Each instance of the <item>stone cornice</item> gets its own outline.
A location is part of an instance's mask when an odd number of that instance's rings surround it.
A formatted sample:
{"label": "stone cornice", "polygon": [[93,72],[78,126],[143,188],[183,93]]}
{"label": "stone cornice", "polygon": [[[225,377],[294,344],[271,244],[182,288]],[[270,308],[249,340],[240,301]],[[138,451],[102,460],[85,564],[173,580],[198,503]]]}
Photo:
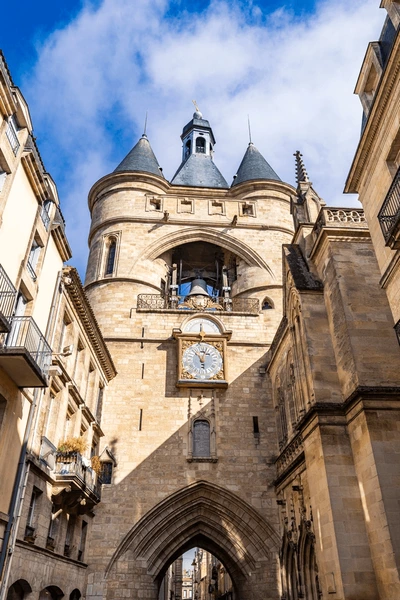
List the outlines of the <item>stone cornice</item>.
{"label": "stone cornice", "polygon": [[346,182],[344,190],[345,193],[358,193],[362,176],[368,159],[371,154],[371,150],[381,129],[382,120],[387,116],[387,108],[391,98],[392,92],[398,79],[400,71],[400,35],[397,35],[388,63],[381,77],[366,124],[365,128],[361,136]]}
{"label": "stone cornice", "polygon": [[65,267],[63,270],[63,280],[66,291],[74,306],[80,318],[86,332],[92,344],[93,348],[106,375],[108,381],[114,378],[117,373],[116,369],[99,327],[91,306],[81,283],[77,270],[72,267]]}
{"label": "stone cornice", "polygon": [[175,225],[181,227],[196,227],[219,228],[235,230],[239,230],[244,229],[249,230],[278,231],[287,234],[292,238],[293,234],[293,230],[288,228],[278,226],[259,223],[250,224],[239,221],[236,225],[232,225],[232,220],[225,217],[226,221],[217,223],[210,220],[202,220],[170,218],[166,221],[163,216],[156,218],[137,216],[139,217],[125,216],[119,216],[103,220],[95,227],[90,230],[88,243],[90,244],[94,235],[100,230],[104,229],[109,226],[124,223],[142,223],[165,225]]}

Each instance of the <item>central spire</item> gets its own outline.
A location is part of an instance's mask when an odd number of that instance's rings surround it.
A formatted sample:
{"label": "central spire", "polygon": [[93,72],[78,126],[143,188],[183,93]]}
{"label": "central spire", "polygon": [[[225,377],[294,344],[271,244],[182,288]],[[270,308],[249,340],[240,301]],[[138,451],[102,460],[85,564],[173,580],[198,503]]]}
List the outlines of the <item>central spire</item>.
{"label": "central spire", "polygon": [[215,141],[212,129],[208,120],[204,119],[195,101],[193,101],[196,109],[190,122],[184,128],[181,136],[182,142],[182,162],[171,182],[175,185],[191,186],[196,187],[226,188],[230,187],[212,160]]}

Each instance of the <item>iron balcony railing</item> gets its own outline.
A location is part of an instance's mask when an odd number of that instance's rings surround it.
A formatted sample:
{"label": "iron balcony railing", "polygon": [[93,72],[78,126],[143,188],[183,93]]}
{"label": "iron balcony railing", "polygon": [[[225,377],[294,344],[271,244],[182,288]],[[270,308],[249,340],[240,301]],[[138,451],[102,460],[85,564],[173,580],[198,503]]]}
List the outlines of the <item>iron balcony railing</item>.
{"label": "iron balcony railing", "polygon": [[58,480],[61,477],[67,479],[75,479],[77,483],[86,488],[100,499],[101,491],[101,482],[95,471],[90,466],[85,464],[85,460],[79,452],[56,452],[56,462],[54,472]]}
{"label": "iron balcony railing", "polygon": [[400,168],[399,168],[390,187],[382,206],[378,214],[378,218],[385,241],[386,245],[391,245],[395,243],[395,233],[399,226],[400,222]]}
{"label": "iron balcony railing", "polygon": [[43,204],[41,211],[41,219],[43,223],[46,230],[47,232],[50,224],[50,214],[49,216],[50,205]]}
{"label": "iron balcony railing", "polygon": [[138,294],[137,310],[158,311],[166,311],[173,310],[209,312],[235,312],[251,314],[258,314],[260,311],[259,299],[255,298],[243,298],[207,297],[205,296],[200,298],[184,296],[165,296],[153,294]]}
{"label": "iron balcony railing", "polygon": [[0,264],[0,331],[9,331],[11,326],[11,322],[16,299],[17,291],[2,266]]}
{"label": "iron balcony railing", "polygon": [[27,265],[27,269],[30,274],[31,277],[34,282],[36,282],[37,278],[37,276],[34,268],[30,261],[28,259]]}
{"label": "iron balcony railing", "polygon": [[17,154],[20,146],[17,133],[17,128],[14,117],[12,116],[9,120],[6,131],[6,135],[11,147],[14,154],[15,155]]}
{"label": "iron balcony railing", "polygon": [[20,349],[26,351],[45,377],[47,378],[52,356],[52,351],[50,346],[32,317],[20,316],[12,318],[12,324],[11,329],[5,339],[4,348],[9,349]]}

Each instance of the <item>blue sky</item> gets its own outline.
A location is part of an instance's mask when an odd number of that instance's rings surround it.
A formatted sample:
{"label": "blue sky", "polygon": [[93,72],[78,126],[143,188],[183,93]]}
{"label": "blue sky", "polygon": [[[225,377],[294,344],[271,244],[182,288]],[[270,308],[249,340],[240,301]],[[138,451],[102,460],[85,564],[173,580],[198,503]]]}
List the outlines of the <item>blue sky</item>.
{"label": "blue sky", "polygon": [[149,112],[148,137],[167,178],[171,178],[180,161],[180,132],[193,113],[192,98],[196,99],[205,118],[210,120],[217,140],[215,162],[230,182],[248,145],[247,113],[251,119],[253,142],[284,181],[294,184],[293,151],[301,150],[314,186],[328,204],[347,205],[355,202],[354,198],[342,196],[343,187],[360,131],[361,109],[353,90],[368,42],[377,39],[386,13],[379,9],[379,0],[251,1],[202,0],[97,0],[39,1],[24,0],[8,6],[2,13],[8,24],[2,31],[2,46],[15,82],[21,89],[29,104],[39,147],[46,167],[56,181],[67,222],[67,231],[74,253],[73,261],[83,277],[87,252],[87,235],[90,222],[87,207],[87,193],[97,179],[114,169],[142,133],[145,112]]}

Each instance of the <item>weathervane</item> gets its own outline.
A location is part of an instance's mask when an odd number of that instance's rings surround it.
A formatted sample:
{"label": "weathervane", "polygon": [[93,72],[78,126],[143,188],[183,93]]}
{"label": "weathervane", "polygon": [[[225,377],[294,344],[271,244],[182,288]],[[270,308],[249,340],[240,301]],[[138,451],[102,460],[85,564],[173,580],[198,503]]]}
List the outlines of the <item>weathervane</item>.
{"label": "weathervane", "polygon": [[197,104],[196,100],[192,100],[193,103],[197,112],[201,112]]}

